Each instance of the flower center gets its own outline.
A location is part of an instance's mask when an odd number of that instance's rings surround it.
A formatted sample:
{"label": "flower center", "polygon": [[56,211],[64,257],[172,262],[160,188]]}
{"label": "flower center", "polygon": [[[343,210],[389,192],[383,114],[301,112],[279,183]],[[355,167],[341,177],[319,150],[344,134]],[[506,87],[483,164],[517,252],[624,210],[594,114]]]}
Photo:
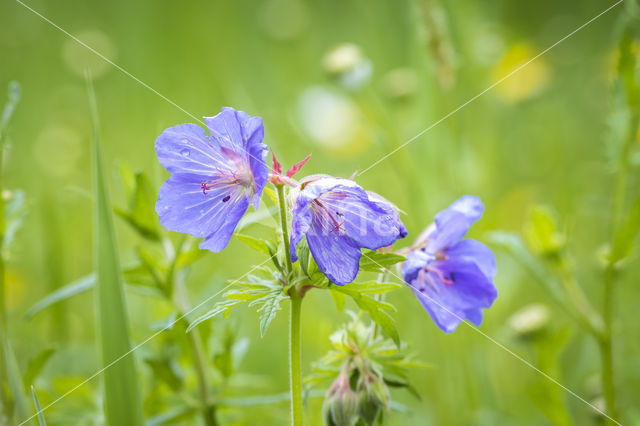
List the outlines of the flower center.
{"label": "flower center", "polygon": [[315,216],[322,225],[324,229],[330,231],[327,233],[331,234],[335,232],[337,236],[344,235],[346,232],[344,225],[345,221],[344,218],[344,214],[336,210],[332,212],[329,205],[325,204],[317,198],[310,203],[310,208]]}
{"label": "flower center", "polygon": [[252,187],[253,183],[252,175],[246,170],[237,171],[233,170],[223,171],[218,170],[210,179],[202,181],[200,187],[204,195],[208,195],[208,192],[214,190],[219,190],[223,191],[226,189],[228,193],[222,200],[223,203],[229,201],[233,193],[237,190],[242,193]]}

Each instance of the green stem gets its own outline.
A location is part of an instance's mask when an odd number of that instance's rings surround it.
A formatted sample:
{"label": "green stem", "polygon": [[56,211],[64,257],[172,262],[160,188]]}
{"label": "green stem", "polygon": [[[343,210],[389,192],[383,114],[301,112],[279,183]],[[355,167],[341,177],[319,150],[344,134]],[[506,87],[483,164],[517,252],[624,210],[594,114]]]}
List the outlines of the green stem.
{"label": "green stem", "polygon": [[[615,285],[617,278],[616,265],[610,263],[605,270],[604,279],[603,312],[604,332],[599,339],[603,393],[605,398],[606,408],[609,417],[617,419],[612,337],[613,333],[613,306],[615,298]],[[628,100],[631,111],[627,131],[618,160],[614,197],[611,216],[611,239],[610,246],[614,247],[615,239],[620,225],[627,187],[627,178],[629,167],[629,155],[633,144],[636,140],[638,127],[640,123],[640,109],[635,98]],[[615,424],[611,420],[607,420],[609,424]],[[628,88],[628,93],[634,91]]]}
{"label": "green stem", "polygon": [[[289,290],[289,294],[291,301],[289,331],[289,355],[290,377],[291,421],[292,426],[302,426],[302,392],[301,369],[301,312],[302,296],[296,287],[292,286]],[[287,218],[286,203],[284,193],[284,185],[278,183],[276,186],[279,204],[281,226],[285,250],[285,263],[287,275],[285,284],[290,285],[290,281],[293,273],[293,267],[290,256],[290,245]]]}
{"label": "green stem", "polygon": [[217,426],[216,413],[216,406],[212,403],[209,392],[209,382],[207,377],[204,350],[200,334],[198,330],[192,330],[191,332],[187,333],[190,340],[194,362],[198,379],[198,383],[201,400],[203,418],[207,426]]}
{"label": "green stem", "polygon": [[613,303],[613,289],[616,273],[613,267],[609,267],[605,273],[605,284],[603,318],[606,332],[600,337],[599,343],[601,363],[602,385],[606,409],[608,416],[614,419],[618,418],[616,403],[613,361],[612,339]]}
{"label": "green stem", "polygon": [[8,332],[6,308],[6,283],[5,278],[6,268],[4,256],[4,244],[6,228],[5,203],[4,196],[4,175],[3,170],[4,162],[5,140],[5,132],[16,105],[18,97],[14,93],[12,96],[12,87],[10,84],[9,97],[9,101],[5,106],[0,122],[0,401],[6,413],[8,413],[10,419],[12,415],[12,411],[11,399],[5,390],[8,388],[7,355],[6,349],[8,346]]}
{"label": "green stem", "polygon": [[291,424],[294,426],[302,426],[302,392],[301,369],[301,329],[300,325],[301,319],[301,310],[302,298],[295,289],[292,289],[291,294],[290,325],[290,346],[289,344],[290,378],[291,408]]}
{"label": "green stem", "polygon": [[280,215],[281,226],[285,249],[285,263],[288,276],[287,281],[291,275],[293,270],[293,266],[291,261],[290,252],[290,245],[288,228],[285,196],[284,195],[284,185],[280,184],[275,185],[277,190],[278,196]]}
{"label": "green stem", "polygon": [[560,280],[568,296],[576,309],[578,318],[583,324],[594,336],[597,339],[606,332],[602,317],[597,312],[593,307],[584,293],[581,286],[577,282],[568,259],[564,255],[560,254],[556,262],[560,277]]}
{"label": "green stem", "polygon": [[[198,384],[201,402],[201,407],[203,419],[207,426],[217,426],[216,411],[216,407],[211,398],[210,391],[210,384],[208,378],[206,367],[206,358],[201,336],[197,329],[187,333],[190,343]],[[188,320],[184,317],[184,313],[189,312],[190,308],[186,295],[186,291],[183,280],[180,276],[175,274],[175,264],[180,253],[184,245],[184,239],[182,239],[177,247],[174,255],[175,257],[170,268],[171,272],[170,276],[167,276],[167,287],[173,288],[175,285],[175,302],[179,309],[185,329],[189,326]]]}

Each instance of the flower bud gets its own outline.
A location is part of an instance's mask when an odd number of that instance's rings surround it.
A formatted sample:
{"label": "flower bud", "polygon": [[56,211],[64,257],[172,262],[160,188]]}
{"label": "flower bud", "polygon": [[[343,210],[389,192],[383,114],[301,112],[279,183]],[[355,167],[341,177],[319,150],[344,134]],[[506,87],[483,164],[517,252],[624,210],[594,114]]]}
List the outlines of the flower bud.
{"label": "flower bud", "polygon": [[360,392],[359,405],[359,413],[360,419],[367,425],[374,425],[382,414],[383,410],[388,407],[390,397],[387,387],[381,380],[376,379],[372,384],[368,385],[368,388]]}
{"label": "flower bud", "polygon": [[323,415],[326,425],[331,426],[351,426],[358,420],[358,396],[351,389],[349,385],[348,375],[343,371],[333,384],[327,393],[323,406]]}

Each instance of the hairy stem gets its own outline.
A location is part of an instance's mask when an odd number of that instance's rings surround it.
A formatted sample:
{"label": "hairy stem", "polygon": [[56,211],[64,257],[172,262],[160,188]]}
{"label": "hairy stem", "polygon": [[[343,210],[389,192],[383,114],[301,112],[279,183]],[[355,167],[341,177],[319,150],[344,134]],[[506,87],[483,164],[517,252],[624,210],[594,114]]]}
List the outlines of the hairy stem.
{"label": "hairy stem", "polygon": [[291,295],[289,347],[290,381],[291,405],[291,424],[294,426],[302,426],[302,392],[301,369],[301,310],[302,298],[294,288]]}
{"label": "hairy stem", "polygon": [[[289,330],[289,356],[290,378],[291,420],[293,426],[302,426],[302,392],[301,369],[301,312],[302,296],[296,287],[292,286],[289,290],[290,301],[291,299]],[[286,284],[291,285],[290,280],[293,273],[293,266],[291,261],[290,250],[289,234],[287,218],[287,211],[283,184],[276,184],[279,205],[281,226],[285,250]]]}

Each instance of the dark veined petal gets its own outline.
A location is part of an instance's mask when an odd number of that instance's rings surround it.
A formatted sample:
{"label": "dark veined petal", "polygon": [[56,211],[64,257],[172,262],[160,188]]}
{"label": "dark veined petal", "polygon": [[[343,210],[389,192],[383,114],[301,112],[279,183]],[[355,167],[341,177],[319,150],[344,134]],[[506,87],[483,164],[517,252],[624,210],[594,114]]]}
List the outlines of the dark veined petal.
{"label": "dark veined petal", "polygon": [[467,319],[478,326],[482,320],[482,314],[481,309],[490,307],[497,296],[497,291],[491,279],[473,262],[461,262],[435,261],[426,265],[426,269],[422,270],[410,284],[419,300],[440,329],[447,333],[453,332],[460,322]]}
{"label": "dark veined petal", "polygon": [[297,245],[305,235],[311,226],[312,220],[313,220],[311,211],[307,208],[308,202],[297,203],[294,207],[291,225],[290,246],[290,257],[292,262],[297,261],[296,248]]}
{"label": "dark veined petal", "polygon": [[263,120],[259,117],[252,117],[242,111],[238,111],[229,107],[223,107],[220,113],[212,117],[205,117],[205,123],[214,140],[219,144],[240,154],[249,165],[254,178],[254,190],[253,203],[255,208],[259,208],[259,200],[268,179],[268,168],[265,162],[268,148],[262,141],[264,137]]}
{"label": "dark veined petal", "polygon": [[344,285],[352,281],[356,278],[359,268],[359,263],[361,256],[361,250],[351,239],[345,236],[325,236],[320,224],[314,220],[307,235],[307,241],[312,255],[318,266],[331,282],[338,285]]}
{"label": "dark veined petal", "polygon": [[161,187],[156,205],[156,209],[163,227],[170,231],[185,233],[201,238],[207,238],[200,246],[216,252],[225,248],[237,223],[246,211],[249,203],[249,192],[228,186],[222,185],[213,188],[204,193],[201,187],[202,179],[199,175],[176,174],[170,177]]}
{"label": "dark veined petal", "polygon": [[474,222],[478,220],[482,215],[484,207],[481,201],[478,197],[466,195],[458,199],[447,208],[436,215],[435,220],[436,229],[429,236],[426,246],[427,252],[436,253],[445,250],[461,240]]}
{"label": "dark veined petal", "polygon": [[225,158],[217,145],[213,143],[210,137],[205,135],[205,130],[196,125],[188,123],[175,126],[164,130],[155,143],[158,160],[165,169],[172,174],[199,175],[205,177],[219,170],[230,170],[232,166]]}
{"label": "dark veined petal", "polygon": [[406,230],[400,221],[396,212],[389,204],[379,201],[373,201],[361,187],[351,180],[329,177],[322,177],[305,184],[296,197],[293,212],[291,244],[291,259],[296,261],[295,247],[305,233],[311,251],[321,270],[335,283],[341,285],[353,281],[358,271],[361,247],[374,250],[391,245],[395,240],[406,236]]}
{"label": "dark veined petal", "polygon": [[224,218],[220,227],[213,229],[213,233],[206,237],[206,239],[198,246],[202,249],[206,249],[215,252],[220,252],[226,247],[238,223],[248,208],[250,201],[249,197],[240,197],[234,205],[230,206],[223,216]]}

